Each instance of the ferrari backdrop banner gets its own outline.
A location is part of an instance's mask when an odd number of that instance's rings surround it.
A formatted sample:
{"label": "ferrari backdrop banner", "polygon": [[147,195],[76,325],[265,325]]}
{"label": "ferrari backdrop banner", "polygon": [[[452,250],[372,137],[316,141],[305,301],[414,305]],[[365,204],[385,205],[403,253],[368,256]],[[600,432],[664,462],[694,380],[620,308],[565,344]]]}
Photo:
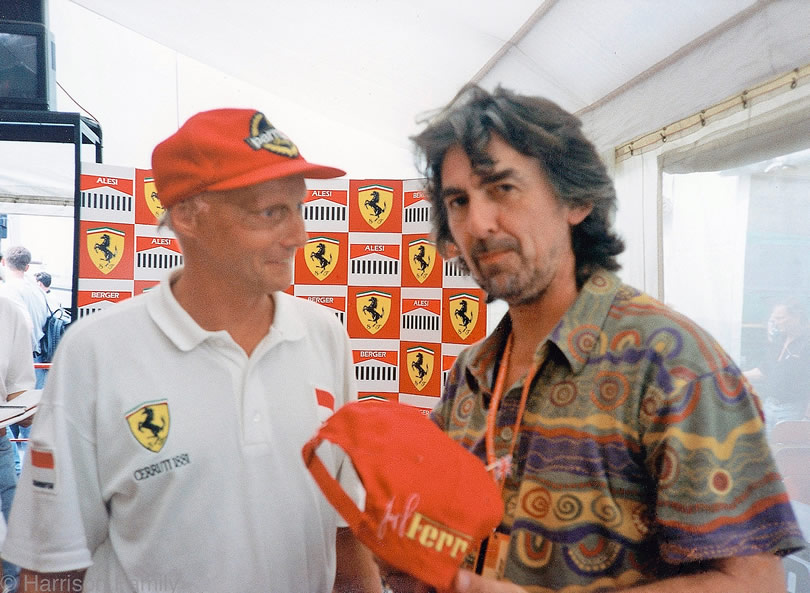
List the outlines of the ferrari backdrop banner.
{"label": "ferrari backdrop banner", "polygon": [[[309,240],[295,256],[293,284],[287,292],[329,308],[345,327],[351,342],[360,397],[398,401],[429,412],[440,395],[449,370],[460,350],[486,336],[485,295],[453,261],[443,261],[430,238],[431,204],[421,189],[422,179],[308,180],[308,191],[303,211]],[[79,238],[78,317],[83,317],[154,287],[171,269],[184,263],[180,246],[169,229],[157,225],[164,211],[149,170],[82,162]]]}

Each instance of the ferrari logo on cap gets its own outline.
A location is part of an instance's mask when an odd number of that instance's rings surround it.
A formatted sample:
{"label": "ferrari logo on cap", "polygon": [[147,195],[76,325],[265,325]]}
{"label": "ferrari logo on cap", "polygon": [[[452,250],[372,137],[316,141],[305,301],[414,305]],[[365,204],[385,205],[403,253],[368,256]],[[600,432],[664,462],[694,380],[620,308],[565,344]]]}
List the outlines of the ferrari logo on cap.
{"label": "ferrari logo on cap", "polygon": [[117,229],[109,227],[100,227],[86,230],[87,238],[87,248],[89,256],[93,264],[104,274],[109,274],[119,263],[123,254],[125,233]]}
{"label": "ferrari logo on cap", "polygon": [[393,200],[393,188],[381,185],[371,185],[358,188],[358,200],[361,213],[364,219],[372,228],[377,229],[383,224],[390,214],[392,210]]}
{"label": "ferrari logo on cap", "polygon": [[266,118],[264,114],[257,112],[252,117],[250,123],[250,136],[244,140],[249,146],[255,150],[265,149],[275,154],[291,158],[296,158],[299,154],[297,146],[282,132],[273,126]]}
{"label": "ferrari logo on cap", "polygon": [[165,208],[162,205],[158,197],[154,180],[153,178],[149,177],[144,178],[144,194],[146,203],[150,211],[155,217],[156,219],[160,219],[165,212]]}
{"label": "ferrari logo on cap", "polygon": [[476,296],[464,293],[460,293],[450,298],[449,303],[451,312],[450,317],[451,325],[459,336],[463,339],[468,337],[475,327],[478,320],[479,304],[479,300]]}
{"label": "ferrari logo on cap", "polygon": [[429,381],[433,373],[435,356],[434,351],[422,346],[407,349],[406,360],[409,377],[417,390],[422,391]]}
{"label": "ferrari logo on cap", "polygon": [[363,325],[371,334],[375,334],[385,325],[389,318],[391,309],[391,295],[380,291],[368,291],[357,294],[356,303],[357,315]]}
{"label": "ferrari logo on cap", "polygon": [[164,445],[169,432],[169,409],[167,400],[144,403],[127,414],[126,418],[131,432],[137,441],[145,448],[153,452],[159,452]]}
{"label": "ferrari logo on cap", "polygon": [[424,282],[430,275],[434,267],[436,256],[436,249],[434,243],[426,239],[419,239],[409,243],[408,252],[410,267],[415,277],[420,284]]}
{"label": "ferrari logo on cap", "polygon": [[313,275],[319,280],[323,280],[330,275],[337,265],[339,256],[339,241],[328,237],[314,237],[307,242],[304,248],[305,261],[307,266]]}

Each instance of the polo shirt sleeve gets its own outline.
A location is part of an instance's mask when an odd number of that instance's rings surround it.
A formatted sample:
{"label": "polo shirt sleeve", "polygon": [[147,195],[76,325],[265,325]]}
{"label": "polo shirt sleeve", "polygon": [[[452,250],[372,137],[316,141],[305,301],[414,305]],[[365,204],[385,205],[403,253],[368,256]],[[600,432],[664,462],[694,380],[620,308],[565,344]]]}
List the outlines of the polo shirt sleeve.
{"label": "polo shirt sleeve", "polygon": [[643,429],[642,440],[649,472],[654,477],[657,492],[652,515],[662,558],[672,564],[768,552],[786,554],[801,548],[804,544],[780,476],[770,452],[756,398],[739,369],[729,362],[726,367],[695,372],[681,368],[673,369],[669,377],[674,387],[669,393],[649,387],[640,412]]}
{"label": "polo shirt sleeve", "polygon": [[97,387],[94,383],[94,353],[82,337],[82,327],[77,327],[66,334],[55,358],[30,434],[29,450],[18,485],[9,521],[8,534],[2,549],[3,559],[37,572],[59,572],[85,568],[91,565],[93,552],[107,536],[108,514],[97,479],[94,403]]}

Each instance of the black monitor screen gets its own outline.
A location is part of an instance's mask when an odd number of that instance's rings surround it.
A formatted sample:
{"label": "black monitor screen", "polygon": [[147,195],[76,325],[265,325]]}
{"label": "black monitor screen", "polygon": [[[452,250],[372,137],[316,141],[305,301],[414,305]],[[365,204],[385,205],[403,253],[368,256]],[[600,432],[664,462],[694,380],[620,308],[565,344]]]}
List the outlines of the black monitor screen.
{"label": "black monitor screen", "polygon": [[39,40],[36,36],[23,34],[4,33],[0,32],[0,97],[7,98],[22,98],[35,99],[38,94],[38,57],[39,53],[37,45]]}
{"label": "black monitor screen", "polygon": [[13,21],[0,21],[0,109],[49,109],[53,91],[53,74],[48,50],[49,34],[46,28],[41,23],[28,23]]}

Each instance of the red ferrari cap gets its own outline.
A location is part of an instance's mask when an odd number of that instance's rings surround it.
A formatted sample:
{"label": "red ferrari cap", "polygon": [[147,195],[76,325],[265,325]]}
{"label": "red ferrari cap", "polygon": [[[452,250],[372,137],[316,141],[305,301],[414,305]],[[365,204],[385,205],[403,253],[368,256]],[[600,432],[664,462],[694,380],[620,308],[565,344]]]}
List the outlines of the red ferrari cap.
{"label": "red ferrari cap", "polygon": [[207,190],[228,190],[249,186],[272,179],[300,175],[306,178],[326,179],[346,175],[343,170],[307,162],[293,142],[260,112],[248,109],[218,109],[199,113],[193,116],[174,134],[156,146],[152,155],[152,169],[159,200],[165,208]]}
{"label": "red ferrari cap", "polygon": [[[327,420],[302,450],[305,463],[328,500],[344,518],[358,539],[379,557],[391,565],[438,589],[448,589],[464,559],[500,524],[504,509],[500,491],[480,460],[449,437],[416,408],[392,402],[367,401],[346,404]],[[324,439],[341,447],[350,459],[366,491],[365,511],[360,511],[319,459],[315,450]]]}

